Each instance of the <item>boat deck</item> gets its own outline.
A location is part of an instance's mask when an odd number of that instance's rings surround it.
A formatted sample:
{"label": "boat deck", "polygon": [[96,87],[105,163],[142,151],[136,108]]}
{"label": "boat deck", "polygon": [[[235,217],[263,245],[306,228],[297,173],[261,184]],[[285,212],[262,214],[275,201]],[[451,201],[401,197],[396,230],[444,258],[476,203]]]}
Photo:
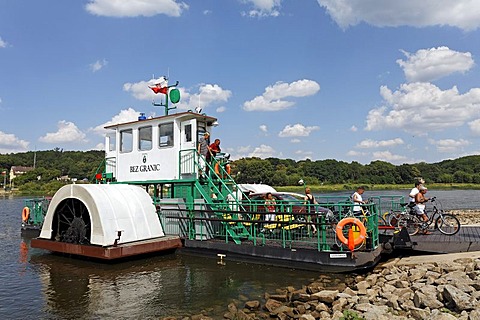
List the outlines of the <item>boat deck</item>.
{"label": "boat deck", "polygon": [[480,251],[480,226],[462,226],[457,234],[452,236],[442,234],[437,230],[428,235],[417,235],[411,237],[412,244],[412,249],[416,251],[435,253],[452,253],[476,251]]}

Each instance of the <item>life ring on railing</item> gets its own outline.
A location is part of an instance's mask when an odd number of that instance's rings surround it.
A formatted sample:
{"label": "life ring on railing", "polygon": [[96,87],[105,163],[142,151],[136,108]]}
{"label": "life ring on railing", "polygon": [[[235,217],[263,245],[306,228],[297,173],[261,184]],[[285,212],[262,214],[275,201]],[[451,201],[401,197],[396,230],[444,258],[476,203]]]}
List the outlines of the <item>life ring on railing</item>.
{"label": "life ring on railing", "polygon": [[345,236],[343,232],[343,227],[348,224],[352,224],[354,225],[359,229],[360,235],[354,239],[353,243],[355,247],[356,246],[362,243],[366,238],[366,229],[364,225],[359,219],[351,217],[349,217],[341,220],[337,225],[336,230],[336,234],[338,238],[343,244],[348,245],[348,240]]}
{"label": "life ring on railing", "polygon": [[28,207],[24,207],[22,211],[22,221],[24,222],[28,221],[30,213],[30,208]]}
{"label": "life ring on railing", "polygon": [[[214,167],[214,170],[217,175],[222,176],[223,176],[223,172],[221,172],[220,166],[221,165],[217,162]],[[229,164],[225,164],[227,165],[224,165],[224,169],[227,174],[230,175],[231,169],[230,165]]]}

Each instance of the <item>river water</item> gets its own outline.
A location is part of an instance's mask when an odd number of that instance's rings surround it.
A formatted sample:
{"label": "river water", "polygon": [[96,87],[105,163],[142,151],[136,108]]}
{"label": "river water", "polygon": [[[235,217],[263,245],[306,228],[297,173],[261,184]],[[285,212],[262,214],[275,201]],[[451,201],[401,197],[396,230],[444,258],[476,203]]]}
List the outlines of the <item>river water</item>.
{"label": "river water", "polygon": [[43,250],[30,248],[30,239],[20,236],[21,212],[24,205],[22,198],[6,198],[0,198],[0,244],[0,319],[157,319],[167,316],[182,316],[196,314],[207,309],[214,318],[222,318],[228,304],[233,300],[262,299],[265,292],[274,293],[275,289],[291,285],[298,288],[318,277],[319,273],[228,261],[222,266],[217,259],[174,253],[119,263],[103,263],[76,259],[55,255]]}
{"label": "river water", "polygon": [[[229,261],[224,264],[215,259],[175,253],[118,263],[102,263],[58,256],[43,250],[30,248],[30,239],[20,236],[21,212],[24,205],[22,198],[0,197],[0,241],[1,245],[0,258],[0,319],[156,319],[166,316],[182,316],[200,313],[203,310],[208,310],[210,316],[221,319],[228,303],[234,300],[257,299],[262,300],[265,292],[274,293],[276,288],[291,286],[298,288],[321,276],[318,272],[273,267]],[[431,191],[428,196],[436,196],[441,199],[444,208],[457,209],[480,209],[480,191]],[[396,195],[406,193],[405,191],[372,192],[366,191],[364,197],[386,194]],[[329,277],[338,281],[341,276],[333,274]],[[331,195],[349,195],[349,193],[336,193]]]}

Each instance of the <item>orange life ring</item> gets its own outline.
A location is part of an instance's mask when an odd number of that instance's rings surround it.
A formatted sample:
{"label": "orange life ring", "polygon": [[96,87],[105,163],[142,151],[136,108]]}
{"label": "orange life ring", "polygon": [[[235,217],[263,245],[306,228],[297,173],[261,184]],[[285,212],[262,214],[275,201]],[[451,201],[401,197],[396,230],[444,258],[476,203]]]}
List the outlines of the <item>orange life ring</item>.
{"label": "orange life ring", "polygon": [[343,233],[343,227],[348,224],[352,224],[358,227],[360,234],[357,238],[355,238],[353,242],[354,246],[356,246],[362,243],[366,238],[366,229],[364,225],[359,219],[351,217],[349,217],[341,220],[337,225],[336,230],[336,234],[338,238],[343,244],[348,245],[348,240]]}
{"label": "orange life ring", "polygon": [[[215,173],[220,176],[220,175],[224,175],[220,172],[220,164],[217,162],[214,167]],[[225,170],[228,175],[230,175],[231,169],[230,165],[228,164],[227,163],[224,167]]]}
{"label": "orange life ring", "polygon": [[28,207],[24,207],[22,211],[22,221],[24,222],[28,221],[30,213],[30,208]]}

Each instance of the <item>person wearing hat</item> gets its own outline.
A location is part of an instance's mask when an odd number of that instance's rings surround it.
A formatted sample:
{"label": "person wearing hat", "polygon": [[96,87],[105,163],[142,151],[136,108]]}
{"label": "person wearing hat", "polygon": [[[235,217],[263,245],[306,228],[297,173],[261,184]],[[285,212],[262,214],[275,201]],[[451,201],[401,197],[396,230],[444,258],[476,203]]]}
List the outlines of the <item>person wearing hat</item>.
{"label": "person wearing hat", "polygon": [[[415,196],[415,202],[416,204],[414,208],[417,215],[421,216],[424,222],[428,222],[428,217],[425,213],[425,203],[430,199],[426,197],[425,196],[425,195],[427,191],[427,187],[420,185],[419,190],[419,194],[418,192]],[[425,234],[429,234],[431,233],[426,230],[424,232]]]}
{"label": "person wearing hat", "polygon": [[209,138],[210,134],[206,131],[203,135],[203,136],[200,140],[198,146],[198,152],[201,156],[199,160],[201,167],[203,168],[207,175],[208,175],[209,171],[207,164],[206,166],[206,161],[208,161],[210,154],[209,148],[210,142]]}

